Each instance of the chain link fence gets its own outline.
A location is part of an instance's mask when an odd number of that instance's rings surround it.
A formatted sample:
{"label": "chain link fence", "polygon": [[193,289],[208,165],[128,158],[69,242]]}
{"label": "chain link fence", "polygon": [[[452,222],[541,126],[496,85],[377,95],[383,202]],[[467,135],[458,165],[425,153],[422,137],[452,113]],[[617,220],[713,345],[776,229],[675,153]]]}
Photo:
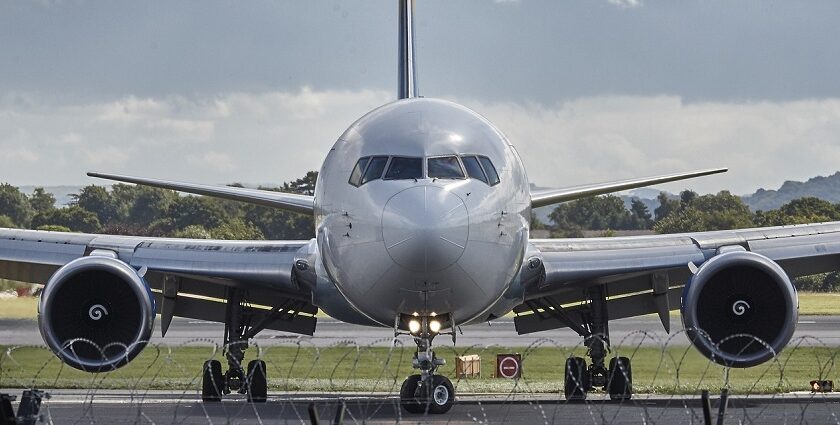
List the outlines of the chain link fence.
{"label": "chain link fence", "polygon": [[[23,390],[38,389],[46,392],[20,396],[13,406],[20,410],[39,397],[42,403],[28,423],[85,424],[112,423],[416,423],[669,423],[840,423],[840,398],[830,392],[832,381],[839,376],[836,359],[840,349],[813,337],[795,337],[784,351],[765,364],[747,369],[729,369],[703,358],[679,333],[664,338],[639,331],[613,343],[611,356],[631,359],[633,398],[615,402],[602,392],[589,393],[587,401],[567,401],[563,395],[565,358],[587,355],[584,347],[563,345],[547,337],[525,347],[474,346],[462,347],[436,345],[436,354],[448,361],[438,372],[451,378],[457,394],[455,407],[445,415],[411,415],[400,409],[399,392],[403,380],[414,372],[410,364],[416,346],[407,339],[387,339],[362,347],[350,339],[322,348],[303,341],[281,341],[272,346],[251,345],[245,361],[258,358],[265,361],[269,395],[267,403],[248,403],[242,394],[227,395],[221,403],[201,403],[202,366],[206,360],[219,360],[226,366],[223,347],[209,340],[193,340],[177,345],[151,344],[129,365],[109,372],[85,373],[66,366],[43,346],[6,346],[0,354],[0,392],[19,396]],[[496,357],[503,352],[521,355],[521,376],[515,380],[498,377]],[[475,354],[481,359],[480,378],[456,378],[455,357]]]}

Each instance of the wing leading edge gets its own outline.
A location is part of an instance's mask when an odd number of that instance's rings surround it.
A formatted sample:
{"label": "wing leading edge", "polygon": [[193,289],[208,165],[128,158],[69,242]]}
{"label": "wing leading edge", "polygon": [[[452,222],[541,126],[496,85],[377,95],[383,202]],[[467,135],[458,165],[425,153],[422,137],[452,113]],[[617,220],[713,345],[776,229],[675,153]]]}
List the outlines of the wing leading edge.
{"label": "wing leading edge", "polygon": [[202,195],[239,201],[282,209],[305,214],[314,214],[314,196],[294,194],[255,189],[235,187],[198,184],[120,175],[89,172],[88,176],[173,190]]}
{"label": "wing leading edge", "polygon": [[711,169],[641,178],[577,186],[559,189],[552,189],[540,190],[531,192],[531,206],[535,208],[574,200],[582,198],[642,187],[714,174],[726,172],[728,168]]}

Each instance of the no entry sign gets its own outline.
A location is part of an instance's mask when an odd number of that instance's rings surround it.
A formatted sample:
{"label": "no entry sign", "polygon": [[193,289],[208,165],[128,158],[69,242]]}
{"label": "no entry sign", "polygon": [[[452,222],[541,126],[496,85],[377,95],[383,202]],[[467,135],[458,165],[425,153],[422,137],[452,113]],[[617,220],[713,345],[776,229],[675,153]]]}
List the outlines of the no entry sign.
{"label": "no entry sign", "polygon": [[496,371],[495,375],[499,378],[516,379],[521,378],[522,370],[521,355],[517,353],[515,354],[497,354]]}

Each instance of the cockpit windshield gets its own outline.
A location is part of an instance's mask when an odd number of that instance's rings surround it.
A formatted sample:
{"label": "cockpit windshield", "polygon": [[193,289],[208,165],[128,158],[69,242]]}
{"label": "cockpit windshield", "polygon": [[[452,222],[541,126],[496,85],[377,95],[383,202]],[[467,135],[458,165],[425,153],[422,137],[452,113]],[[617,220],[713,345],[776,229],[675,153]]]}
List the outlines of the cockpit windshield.
{"label": "cockpit windshield", "polygon": [[435,157],[427,159],[427,165],[428,169],[427,173],[429,178],[452,179],[461,179],[465,178],[464,172],[461,167],[459,160],[456,156],[448,156],[444,157]]}
{"label": "cockpit windshield", "polygon": [[361,183],[362,177],[368,162],[370,158],[368,157],[363,157],[357,162],[351,174],[349,181],[350,184],[354,186],[359,186]]}
{"label": "cockpit windshield", "polygon": [[[394,180],[423,179],[425,174],[426,178],[435,179],[462,179],[469,178],[479,180],[491,186],[499,183],[499,176],[489,157],[478,155],[449,155],[424,158],[419,157],[385,156],[367,156],[359,159],[353,169],[348,182],[354,186],[360,186],[370,181],[379,179]],[[424,174],[424,159],[426,164],[426,169]]]}
{"label": "cockpit windshield", "polygon": [[407,179],[419,179],[423,178],[422,159],[415,157],[392,157],[390,165],[384,179],[388,180]]}
{"label": "cockpit windshield", "polygon": [[361,184],[364,184],[372,180],[380,179],[385,167],[388,160],[388,156],[376,156],[371,159],[369,164],[364,174]]}

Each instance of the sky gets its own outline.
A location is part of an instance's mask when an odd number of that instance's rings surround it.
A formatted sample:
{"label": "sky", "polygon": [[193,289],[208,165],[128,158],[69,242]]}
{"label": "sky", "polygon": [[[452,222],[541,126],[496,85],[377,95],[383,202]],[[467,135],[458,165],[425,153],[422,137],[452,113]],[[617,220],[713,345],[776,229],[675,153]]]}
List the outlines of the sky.
{"label": "sky", "polygon": [[[727,189],[739,194],[840,171],[840,2],[815,0],[806,2],[762,0],[544,0],[416,0],[416,40],[419,94],[456,101],[485,116],[505,133],[520,153],[531,181],[543,187],[559,187],[715,167],[730,167],[729,173],[661,186],[672,192],[687,188],[706,193]],[[0,4],[0,180],[17,185],[69,185],[107,182],[84,176],[90,170],[205,183],[281,183],[317,169],[334,141],[356,118],[396,97],[397,2],[393,0],[321,1],[178,1],[6,0]]]}

